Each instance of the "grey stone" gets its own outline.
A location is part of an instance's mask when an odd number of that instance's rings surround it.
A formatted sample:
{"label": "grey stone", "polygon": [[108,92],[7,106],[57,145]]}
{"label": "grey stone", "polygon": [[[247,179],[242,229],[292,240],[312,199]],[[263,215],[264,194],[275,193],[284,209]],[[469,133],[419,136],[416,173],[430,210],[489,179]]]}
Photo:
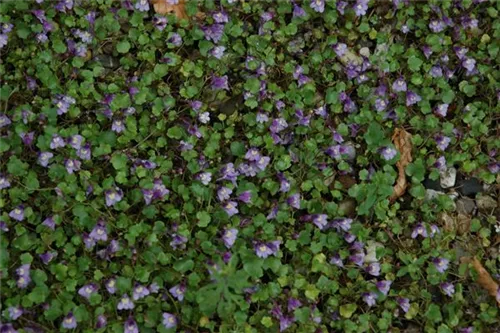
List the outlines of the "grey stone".
{"label": "grey stone", "polygon": [[444,193],[439,191],[436,191],[431,189],[427,189],[426,191],[424,200],[426,201],[430,201],[436,198],[440,195],[444,195]]}
{"label": "grey stone", "polygon": [[456,190],[462,195],[465,196],[473,196],[478,193],[483,191],[483,187],[482,185],[477,178],[472,178],[465,180],[461,180],[457,182],[457,186]]}
{"label": "grey stone", "polygon": [[446,188],[450,188],[454,186],[456,181],[457,171],[455,168],[452,167],[447,169],[447,170],[440,173],[440,183],[441,187]]}
{"label": "grey stone", "polygon": [[458,199],[456,203],[457,209],[457,213],[459,214],[472,215],[476,207],[474,200],[467,197],[463,197],[459,199]]}

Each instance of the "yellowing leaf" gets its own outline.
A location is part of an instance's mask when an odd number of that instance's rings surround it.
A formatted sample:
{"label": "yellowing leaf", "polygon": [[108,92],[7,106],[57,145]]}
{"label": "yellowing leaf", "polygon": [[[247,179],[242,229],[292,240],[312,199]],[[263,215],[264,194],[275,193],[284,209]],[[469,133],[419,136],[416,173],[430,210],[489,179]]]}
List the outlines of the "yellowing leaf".
{"label": "yellowing leaf", "polygon": [[390,198],[391,202],[395,200],[404,194],[408,185],[406,179],[405,170],[406,166],[412,162],[412,151],[411,134],[407,132],[403,129],[395,129],[392,140],[397,149],[400,153],[401,156],[400,159],[396,164],[398,171],[398,178],[391,197]]}
{"label": "yellowing leaf", "polygon": [[165,15],[173,12],[178,19],[188,19],[188,16],[185,9],[185,0],[179,0],[178,4],[173,5],[171,4],[166,0],[154,0],[152,1],[155,12],[162,15]]}

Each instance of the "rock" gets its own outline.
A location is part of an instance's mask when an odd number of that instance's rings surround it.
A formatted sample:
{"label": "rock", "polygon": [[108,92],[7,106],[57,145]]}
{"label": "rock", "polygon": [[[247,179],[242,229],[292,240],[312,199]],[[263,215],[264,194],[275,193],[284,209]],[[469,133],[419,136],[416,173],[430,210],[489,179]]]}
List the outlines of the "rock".
{"label": "rock", "polygon": [[430,189],[436,191],[443,191],[443,189],[441,186],[439,181],[433,180],[429,178],[427,178],[423,181],[423,185],[426,189]]}
{"label": "rock", "polygon": [[469,196],[473,197],[476,194],[483,191],[483,187],[477,178],[469,178],[471,179],[463,180],[459,180],[457,183],[457,190],[461,195],[465,196]]}
{"label": "rock", "polygon": [[339,204],[338,210],[341,215],[350,217],[355,216],[356,212],[356,204],[355,200],[351,199],[344,199],[346,200],[342,200]]}
{"label": "rock", "polygon": [[489,196],[485,195],[481,195],[476,198],[476,202],[479,209],[481,211],[485,213],[490,213],[497,207],[497,203],[494,199]]}
{"label": "rock", "polygon": [[360,55],[361,55],[368,58],[370,55],[370,49],[368,47],[364,47],[359,50]]}
{"label": "rock", "polygon": [[460,214],[471,215],[473,214],[476,207],[474,200],[467,197],[461,197],[463,198],[458,199],[456,203],[457,209],[457,213]]}
{"label": "rock", "polygon": [[368,241],[366,250],[367,254],[365,257],[365,262],[369,263],[378,262],[378,260],[376,254],[377,249],[382,248],[384,248],[383,244],[373,241]]}
{"label": "rock", "polygon": [[468,215],[462,214],[458,214],[456,218],[456,230],[459,235],[465,234],[466,233],[470,230],[471,220],[470,216]]}
{"label": "rock", "polygon": [[447,170],[440,173],[440,183],[441,187],[445,188],[449,188],[454,186],[456,181],[457,171],[455,168],[452,167],[447,169]]}
{"label": "rock", "polygon": [[455,221],[451,216],[444,212],[438,215],[438,220],[439,224],[443,226],[443,229],[449,232],[455,231],[456,229]]}
{"label": "rock", "polygon": [[431,189],[427,189],[426,191],[424,200],[426,201],[430,201],[436,198],[440,195],[444,195],[444,193],[439,191],[436,191]]}

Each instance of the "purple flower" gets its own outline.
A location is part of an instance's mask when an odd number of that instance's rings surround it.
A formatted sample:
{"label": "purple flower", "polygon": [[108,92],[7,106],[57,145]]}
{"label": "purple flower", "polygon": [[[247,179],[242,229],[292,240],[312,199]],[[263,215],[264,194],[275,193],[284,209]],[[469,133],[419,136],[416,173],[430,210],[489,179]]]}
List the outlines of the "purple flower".
{"label": "purple flower", "polygon": [[293,15],[294,19],[296,17],[304,17],[306,14],[305,10],[301,7],[295,4],[294,3]]}
{"label": "purple flower", "polygon": [[229,199],[231,194],[232,194],[232,190],[230,188],[224,187],[220,187],[218,191],[217,192],[218,199],[222,202],[227,200]]}
{"label": "purple flower", "polygon": [[56,149],[62,147],[66,146],[64,145],[66,144],[64,139],[60,136],[55,134],[55,135],[52,136],[52,139],[50,144],[50,148],[52,149]]}
{"label": "purple flower", "polygon": [[53,230],[55,230],[55,222],[53,217],[52,216],[49,216],[43,221],[42,225],[44,225]]}
{"label": "purple flower", "polygon": [[[130,310],[134,308],[135,307],[133,302],[132,302],[127,294],[124,294],[121,298],[117,306],[117,309],[120,310]],[[135,290],[134,291],[135,293]]]}
{"label": "purple flower", "polygon": [[54,156],[53,153],[49,152],[40,152],[38,156],[38,162],[41,166],[46,167],[48,166],[50,159]]}
{"label": "purple flower", "polygon": [[171,245],[173,249],[179,249],[177,248],[183,249],[187,246],[184,244],[186,244],[188,240],[186,237],[177,234],[173,234],[172,236],[172,240],[170,243],[170,247]]}
{"label": "purple flower", "polygon": [[388,101],[386,99],[378,98],[377,98],[375,102],[375,107],[376,111],[380,112],[386,109],[387,105],[388,105]]}
{"label": "purple flower", "polygon": [[429,73],[432,77],[436,78],[437,77],[441,77],[443,76],[443,72],[441,67],[437,65],[435,66],[434,66],[430,69]]}
{"label": "purple flower", "polygon": [[162,322],[165,327],[166,328],[168,329],[173,328],[177,326],[177,319],[173,314],[164,312],[166,313],[163,313],[163,320]]}
{"label": "purple flower", "polygon": [[20,307],[9,307],[8,310],[9,316],[11,320],[17,320],[23,313],[23,309]]}
{"label": "purple flower", "polygon": [[110,278],[110,279],[106,281],[105,286],[107,290],[110,294],[114,294],[116,291],[116,279],[114,278]]}
{"label": "purple flower", "polygon": [[108,237],[107,235],[107,231],[103,221],[101,219],[95,226],[89,236],[93,239],[97,241],[101,240],[102,241],[107,241]]}
{"label": "purple flower", "polygon": [[81,162],[79,160],[73,159],[67,159],[65,162],[65,166],[67,171],[69,174],[73,174],[75,171],[79,171],[81,166]]}
{"label": "purple flower", "polygon": [[488,164],[488,170],[493,174],[497,174],[500,170],[500,162],[492,162]]}
{"label": "purple flower", "polygon": [[256,148],[251,148],[246,152],[245,156],[245,160],[246,159],[250,161],[257,161],[259,160],[261,156],[259,150]]}
{"label": "purple flower", "polygon": [[365,15],[368,8],[368,1],[370,0],[359,0],[355,3],[354,8],[354,9],[356,16],[363,16]]}
{"label": "purple flower", "polygon": [[202,27],[205,37],[206,40],[211,40],[215,43],[218,43],[222,37],[224,30],[224,25],[222,24],[213,24],[210,26],[206,26]]}
{"label": "purple flower", "polygon": [[333,227],[340,231],[341,230],[343,230],[345,232],[349,231],[351,229],[351,225],[353,221],[352,219],[348,218],[337,218],[332,221],[332,227]]}
{"label": "purple flower", "polygon": [[287,308],[289,312],[291,312],[303,305],[302,304],[299,300],[292,297],[288,300],[288,304]]}
{"label": "purple flower", "polygon": [[323,13],[325,8],[325,1],[323,0],[311,0],[310,7],[315,11],[319,13]]}
{"label": "purple flower", "polygon": [[0,49],[7,45],[8,43],[8,36],[7,34],[1,33],[0,36]]}
{"label": "purple flower", "polygon": [[443,21],[439,20],[433,20],[429,23],[429,27],[433,33],[438,33],[444,30],[445,29],[445,25],[444,25]]}
{"label": "purple flower", "polygon": [[443,282],[445,283],[441,283],[440,286],[442,290],[447,296],[452,297],[455,292],[455,288],[453,284],[448,282]]}
{"label": "purple flower", "polygon": [[177,47],[178,45],[179,47],[182,43],[182,37],[177,33],[173,33],[169,39],[168,38],[168,42],[172,44]]}
{"label": "purple flower", "polygon": [[421,97],[417,94],[412,91],[408,90],[406,96],[406,105],[409,106],[413,105],[421,101]]}
{"label": "purple flower", "polygon": [[428,237],[428,234],[426,229],[423,223],[418,223],[413,230],[411,236],[414,239],[418,237],[419,235],[425,238]]}
{"label": "purple flower", "polygon": [[260,258],[266,258],[271,255],[276,255],[277,251],[279,251],[279,247],[281,243],[281,241],[277,240],[279,241],[266,242],[268,243],[260,242],[256,242],[254,246],[255,251],[257,256]]}
{"label": "purple flower", "polygon": [[472,58],[464,57],[464,60],[462,61],[462,65],[466,70],[467,68],[468,73],[472,73],[474,71],[476,63],[476,60]]}
{"label": "purple flower", "polygon": [[22,132],[21,134],[20,132],[20,136],[23,142],[26,146],[31,146],[32,143],[34,139],[34,134],[36,133],[32,132],[26,133]]}
{"label": "purple flower", "polygon": [[40,258],[45,265],[46,265],[52,261],[57,255],[57,252],[47,252],[43,254],[40,254],[39,256]]}
{"label": "purple flower", "polygon": [[90,249],[94,247],[96,243],[97,242],[86,233],[83,233],[82,236],[85,246],[88,249]]}
{"label": "purple flower", "polygon": [[265,156],[261,156],[259,160],[257,161],[256,166],[256,167],[262,171],[264,171],[270,162],[270,157]]}
{"label": "purple flower", "polygon": [[436,115],[440,116],[441,117],[446,117],[449,105],[447,104],[441,104],[437,106],[434,111]]}
{"label": "purple flower", "polygon": [[311,81],[311,80],[308,76],[301,74],[298,78],[298,86],[300,87],[307,83]]}
{"label": "purple flower", "polygon": [[359,252],[352,255],[349,258],[350,262],[351,261],[356,265],[362,267],[364,263],[365,256],[363,252]]}
{"label": "purple flower", "polygon": [[321,230],[323,230],[328,224],[327,215],[325,214],[316,214],[312,216],[312,222]]}
{"label": "purple flower", "polygon": [[280,331],[281,332],[282,332],[287,329],[292,325],[295,320],[293,316],[284,316],[284,315],[279,317]]}
{"label": "purple flower", "polygon": [[239,212],[237,208],[238,204],[237,202],[233,201],[229,201],[222,205],[223,208],[229,216],[230,218]]}
{"label": "purple flower", "polygon": [[446,163],[447,163],[445,158],[444,156],[440,156],[433,165],[436,168],[441,171],[445,171],[447,168]]}
{"label": "purple flower", "polygon": [[336,265],[338,267],[343,268],[344,266],[342,259],[338,253],[334,255],[330,258],[330,264]]}
{"label": "purple flower", "polygon": [[149,286],[148,290],[149,288],[150,293],[158,293],[160,288],[158,284],[155,282],[154,282]]}
{"label": "purple flower", "polygon": [[442,151],[445,151],[449,145],[451,141],[452,140],[448,137],[440,134],[435,136],[435,140],[437,145],[437,148]]}
{"label": "purple flower", "polygon": [[336,5],[336,7],[340,14],[343,15],[345,14],[345,8],[347,7],[348,3],[344,1],[338,1]]}
{"label": "purple flower", "polygon": [[376,283],[376,285],[377,289],[382,293],[387,296],[388,293],[390,289],[392,282],[393,281],[383,280]]}
{"label": "purple flower", "polygon": [[11,185],[8,179],[4,176],[0,176],[0,190],[2,189],[9,188]]}
{"label": "purple flower", "polygon": [[373,292],[369,292],[367,293],[363,293],[362,297],[364,302],[370,307],[371,307],[376,304],[377,294]]}
{"label": "purple flower", "polygon": [[211,55],[218,59],[222,59],[223,56],[226,49],[224,46],[215,46],[210,52]]}
{"label": "purple flower", "polygon": [[334,51],[338,57],[343,57],[347,51],[347,45],[344,43],[338,43],[334,45],[333,48]]}
{"label": "purple flower", "polygon": [[133,298],[134,300],[138,300],[143,298],[149,295],[150,293],[147,287],[140,285],[141,284],[136,284],[133,290]]}
{"label": "purple flower", "polygon": [[0,324],[0,332],[3,333],[18,333],[18,331],[14,329],[14,328],[11,323],[7,323],[5,324]]}
{"label": "purple flower", "polygon": [[212,174],[209,172],[203,172],[199,174],[198,174],[196,178],[204,185],[208,185],[212,179]]}
{"label": "purple flower", "polygon": [[100,329],[105,327],[107,324],[107,319],[105,315],[100,315],[97,317],[96,324],[96,329]]}
{"label": "purple flower", "polygon": [[228,78],[227,75],[220,77],[214,75],[212,78],[212,89],[215,90],[220,90],[222,89],[229,90],[228,82]]}
{"label": "purple flower", "polygon": [[367,273],[373,276],[379,276],[380,274],[380,264],[377,262],[373,262],[375,263],[370,263],[365,269]]}
{"label": "purple flower", "polygon": [[75,149],[79,149],[81,148],[81,144],[83,140],[83,138],[82,136],[77,134],[72,136],[68,139],[68,143],[71,147]]}
{"label": "purple flower", "polygon": [[223,234],[222,238],[225,245],[229,250],[234,244],[236,240],[238,234],[238,230],[234,228],[230,228],[232,229],[226,229]]}
{"label": "purple flower", "polygon": [[461,328],[459,330],[460,333],[473,333],[474,329],[472,326],[471,327]]}
{"label": "purple flower", "polygon": [[444,273],[448,268],[449,264],[449,260],[445,258],[437,257],[432,260],[432,262],[439,273]]}
{"label": "purple flower", "polygon": [[184,296],[186,289],[185,285],[181,284],[179,284],[169,289],[170,294],[179,301],[182,301],[184,298]]}
{"label": "purple flower", "polygon": [[137,0],[135,7],[138,11],[145,12],[149,11],[150,7],[149,6],[149,1],[147,0]]}
{"label": "purple flower", "polygon": [[395,148],[387,147],[382,147],[379,151],[382,157],[387,161],[392,160],[397,154],[397,150],[393,149]]}
{"label": "purple flower", "polygon": [[300,194],[298,193],[296,193],[287,198],[287,204],[296,209],[300,209]]}
{"label": "purple flower", "polygon": [[168,22],[167,18],[161,16],[157,16],[153,18],[153,24],[159,31],[163,31],[165,28]]}
{"label": "purple flower", "polygon": [[213,13],[212,16],[215,22],[218,23],[228,23],[228,16],[226,12],[222,11],[218,11],[218,12]]}
{"label": "purple flower", "polygon": [[98,289],[97,285],[92,283],[92,284],[85,285],[80,288],[78,292],[79,295],[87,299],[90,299],[91,295],[95,293]]}
{"label": "purple flower", "polygon": [[57,108],[57,114],[60,115],[67,113],[71,105],[75,104],[76,103],[75,99],[69,96],[61,95],[57,95],[55,99],[53,101],[55,104]]}
{"label": "purple flower", "polygon": [[407,85],[403,77],[400,77],[393,83],[392,87],[393,91],[398,92],[406,92],[407,90]]}
{"label": "purple flower", "polygon": [[250,191],[244,191],[238,196],[238,200],[243,201],[241,202],[247,203],[247,204],[251,202],[252,195]]}
{"label": "purple flower", "polygon": [[19,221],[23,221],[25,216],[24,215],[24,207],[23,205],[19,205],[10,212],[9,215],[12,219]]}
{"label": "purple flower", "polygon": [[408,298],[398,297],[396,300],[398,304],[405,313],[407,313],[409,311],[410,307],[410,302]]}
{"label": "purple flower", "polygon": [[285,119],[281,118],[276,118],[275,120],[274,118],[269,128],[269,130],[273,133],[278,133],[282,131],[288,127],[288,124]]}
{"label": "purple flower", "polygon": [[90,144],[88,143],[82,147],[78,149],[76,153],[78,157],[79,157],[83,160],[90,160],[91,158]]}
{"label": "purple flower", "polygon": [[76,319],[73,314],[72,312],[69,312],[65,318],[64,318],[62,323],[62,327],[66,329],[73,329],[77,327],[77,324]]}
{"label": "purple flower", "polygon": [[23,289],[27,287],[31,281],[30,272],[30,264],[25,264],[20,266],[20,267],[16,269],[16,273],[18,276],[17,284],[18,288],[19,288]]}
{"label": "purple flower", "polygon": [[[139,330],[137,325],[135,321],[131,315],[124,324],[124,333],[139,333]],[[149,0],[144,0],[146,1],[148,1]],[[142,1],[144,1],[143,0],[139,0]]]}
{"label": "purple flower", "polygon": [[9,118],[5,115],[1,113],[0,114],[0,128],[8,126],[12,123]]}
{"label": "purple flower", "polygon": [[119,119],[115,119],[112,123],[112,128],[111,126],[112,131],[117,132],[115,133],[120,133],[124,131],[126,129],[123,120]]}
{"label": "purple flower", "polygon": [[114,189],[110,189],[105,191],[105,195],[106,205],[109,207],[114,205],[122,200],[123,196],[123,192],[120,188],[116,187]]}

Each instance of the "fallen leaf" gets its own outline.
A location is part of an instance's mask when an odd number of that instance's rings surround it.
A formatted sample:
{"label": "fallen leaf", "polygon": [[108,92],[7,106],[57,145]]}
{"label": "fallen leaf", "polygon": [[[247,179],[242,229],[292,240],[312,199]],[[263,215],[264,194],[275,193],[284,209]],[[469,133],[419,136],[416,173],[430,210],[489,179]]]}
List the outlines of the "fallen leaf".
{"label": "fallen leaf", "polygon": [[408,185],[406,179],[405,170],[406,166],[412,162],[412,151],[411,134],[402,129],[396,128],[392,137],[392,140],[397,149],[400,153],[401,156],[399,161],[396,164],[398,171],[398,177],[395,187],[394,185],[393,193],[390,198],[391,202],[395,200],[404,194]]}
{"label": "fallen leaf", "polygon": [[177,4],[173,5],[171,4],[166,0],[152,0],[153,5],[155,12],[159,14],[164,15],[174,12],[175,16],[179,19],[186,19],[189,17],[188,16],[185,9],[185,0],[179,0]]}
{"label": "fallen leaf", "polygon": [[[484,289],[487,291],[490,296],[496,298],[497,292],[499,288],[498,284],[491,276],[488,272],[483,266],[480,261],[475,258],[464,257],[460,259],[462,263],[470,263],[476,271],[478,275],[477,283]],[[500,307],[500,301],[496,300],[499,307]]]}

